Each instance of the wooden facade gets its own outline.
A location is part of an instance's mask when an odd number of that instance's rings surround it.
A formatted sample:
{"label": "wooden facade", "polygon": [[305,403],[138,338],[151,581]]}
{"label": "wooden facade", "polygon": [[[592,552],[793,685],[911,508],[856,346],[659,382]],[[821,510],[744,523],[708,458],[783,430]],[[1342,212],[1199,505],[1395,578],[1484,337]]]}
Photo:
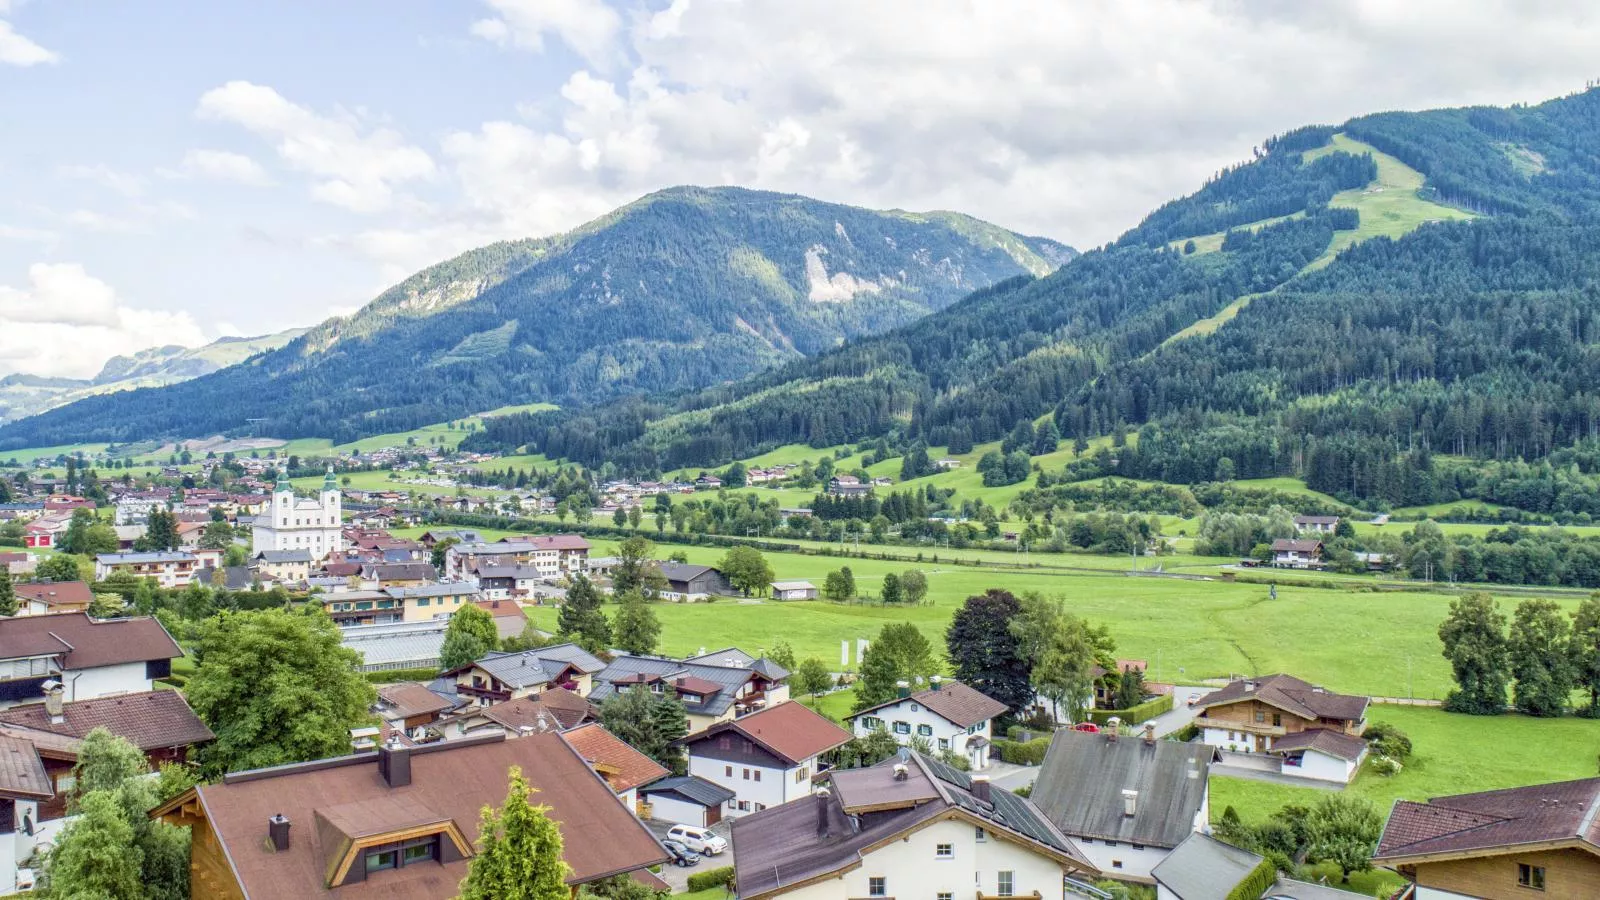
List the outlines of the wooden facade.
{"label": "wooden facade", "polygon": [[[1416,863],[1397,867],[1400,872],[1421,887],[1434,888],[1489,900],[1504,898],[1542,898],[1546,900],[1586,900],[1600,896],[1600,858],[1588,849],[1569,847]],[[1518,883],[1521,878],[1532,875],[1532,869],[1542,870],[1542,888]]]}
{"label": "wooden facade", "polygon": [[1359,737],[1364,729],[1364,721],[1326,718],[1308,719],[1268,703],[1252,698],[1204,709],[1195,719],[1195,724],[1201,727],[1221,728],[1242,731],[1252,735],[1279,737],[1314,729],[1321,729]]}
{"label": "wooden facade", "polygon": [[152,813],[172,825],[189,827],[191,831],[190,873],[191,877],[191,896],[199,900],[245,900],[245,895],[228,861],[225,850],[210,823],[197,792],[192,789]]}

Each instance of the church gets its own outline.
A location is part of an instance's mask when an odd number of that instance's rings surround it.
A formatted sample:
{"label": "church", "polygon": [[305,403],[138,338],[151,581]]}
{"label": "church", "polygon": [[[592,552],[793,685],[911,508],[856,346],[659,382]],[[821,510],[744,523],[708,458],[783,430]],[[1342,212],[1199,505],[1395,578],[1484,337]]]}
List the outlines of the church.
{"label": "church", "polygon": [[254,519],[252,525],[252,543],[254,551],[308,550],[312,561],[319,561],[344,549],[341,516],[341,493],[331,466],[317,498],[298,498],[285,473],[280,473],[268,511]]}

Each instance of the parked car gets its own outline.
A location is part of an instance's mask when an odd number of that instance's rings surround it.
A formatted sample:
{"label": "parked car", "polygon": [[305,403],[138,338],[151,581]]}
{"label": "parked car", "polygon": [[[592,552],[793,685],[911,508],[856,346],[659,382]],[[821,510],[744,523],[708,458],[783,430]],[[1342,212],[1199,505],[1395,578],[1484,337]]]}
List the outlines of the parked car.
{"label": "parked car", "polygon": [[1096,734],[1100,732],[1099,726],[1091,722],[1083,722],[1072,725],[1072,730],[1085,733]]}
{"label": "parked car", "polygon": [[701,860],[700,856],[680,841],[668,839],[661,843],[669,854],[672,864],[681,867],[691,867],[697,865]]}
{"label": "parked car", "polygon": [[668,839],[682,843],[689,849],[700,854],[713,856],[724,852],[728,845],[725,839],[707,829],[695,826],[679,824],[671,827],[667,834]]}

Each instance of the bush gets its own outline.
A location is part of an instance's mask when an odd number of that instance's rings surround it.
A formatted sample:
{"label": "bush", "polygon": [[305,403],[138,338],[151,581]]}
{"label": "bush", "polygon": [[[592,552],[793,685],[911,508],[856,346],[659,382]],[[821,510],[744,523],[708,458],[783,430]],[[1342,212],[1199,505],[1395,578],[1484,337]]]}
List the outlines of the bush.
{"label": "bush", "polygon": [[1172,737],[1177,741],[1186,743],[1193,741],[1200,736],[1201,730],[1200,726],[1191,721],[1173,733]]}
{"label": "bush", "polygon": [[1006,740],[997,740],[993,742],[994,752],[1002,761],[1018,765],[1036,766],[1041,764],[1050,744],[1050,738],[1042,737],[1023,743]]}
{"label": "bush", "polygon": [[1380,776],[1391,777],[1397,774],[1403,769],[1403,765],[1398,759],[1385,755],[1374,757],[1370,764],[1371,770]]}
{"label": "bush", "polygon": [[367,680],[373,684],[383,684],[412,681],[430,682],[439,675],[439,671],[434,669],[402,669],[371,672],[365,673]]}
{"label": "bush", "polygon": [[1227,894],[1227,900],[1257,900],[1277,879],[1278,874],[1277,867],[1273,862],[1265,859]]}
{"label": "bush", "polygon": [[1392,758],[1398,761],[1408,760],[1413,751],[1413,744],[1407,735],[1391,724],[1383,722],[1372,722],[1362,736],[1379,755]]}
{"label": "bush", "polygon": [[1170,693],[1156,697],[1124,710],[1089,710],[1088,719],[1098,725],[1104,725],[1112,717],[1117,717],[1125,725],[1137,725],[1168,711],[1173,708],[1173,698]]}
{"label": "bush", "polygon": [[686,882],[687,892],[696,892],[724,886],[731,884],[734,876],[734,867],[726,866],[690,875]]}

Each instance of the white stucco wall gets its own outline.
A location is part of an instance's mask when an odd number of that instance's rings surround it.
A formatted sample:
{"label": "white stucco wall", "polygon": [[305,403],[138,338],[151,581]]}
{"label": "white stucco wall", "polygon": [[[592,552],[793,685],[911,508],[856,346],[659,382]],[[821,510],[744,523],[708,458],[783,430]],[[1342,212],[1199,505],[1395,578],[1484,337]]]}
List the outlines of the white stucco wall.
{"label": "white stucco wall", "polygon": [[1309,749],[1302,757],[1302,764],[1298,766],[1285,765],[1282,769],[1283,775],[1342,783],[1347,783],[1354,774],[1357,763],[1320,753]]}
{"label": "white stucco wall", "polygon": [[[938,900],[940,893],[949,893],[954,900],[970,900],[975,891],[991,896],[998,890],[998,872],[1013,871],[1013,896],[1029,897],[1037,890],[1045,900],[1060,900],[1063,896],[1063,869],[1056,861],[1014,842],[990,836],[980,844],[976,839],[976,827],[963,820],[936,823],[910,835],[908,840],[896,840],[867,855],[860,867],[833,878],[784,894],[786,900],[840,900],[869,897],[869,878],[885,877],[885,896],[910,900]],[[937,857],[937,844],[952,844],[953,856],[945,860]]]}
{"label": "white stucco wall", "polygon": [[658,794],[650,796],[649,801],[652,805],[651,818],[662,821],[705,827],[705,809],[699,805]]}
{"label": "white stucco wall", "polygon": [[[937,751],[946,748],[938,742],[944,740],[949,742],[949,749],[966,755],[968,740],[979,736],[992,740],[992,722],[984,721],[972,734],[923,706],[913,698],[905,698],[894,704],[852,719],[852,730],[857,737],[864,737],[873,730],[863,722],[869,716],[883,721],[885,729],[902,745],[908,744],[912,737],[920,734],[919,727],[928,728],[929,734],[924,735]],[[907,723],[909,734],[896,733],[894,726],[897,721]]]}
{"label": "white stucco wall", "polygon": [[1151,871],[1170,854],[1171,849],[1146,846],[1142,848],[1136,848],[1128,842],[1120,841],[1113,847],[1102,841],[1073,837],[1083,852],[1107,877],[1151,883]]}
{"label": "white stucco wall", "polygon": [[146,669],[145,663],[141,661],[64,672],[61,678],[64,689],[64,701],[84,700],[114,694],[154,690],[152,680],[145,677]]}
{"label": "white stucco wall", "polygon": [[[723,806],[723,818],[734,818],[758,811],[756,803],[764,808],[774,806],[811,794],[811,776],[816,773],[816,758],[804,760],[801,766],[786,768],[756,766],[704,757],[690,756],[688,774],[701,777],[735,792],[736,798]],[[796,775],[803,768],[808,776],[797,782]],[[740,802],[748,802],[749,809],[739,809]],[[746,770],[750,771],[750,779],[743,777]],[[756,780],[756,773],[760,773],[760,781]]]}

